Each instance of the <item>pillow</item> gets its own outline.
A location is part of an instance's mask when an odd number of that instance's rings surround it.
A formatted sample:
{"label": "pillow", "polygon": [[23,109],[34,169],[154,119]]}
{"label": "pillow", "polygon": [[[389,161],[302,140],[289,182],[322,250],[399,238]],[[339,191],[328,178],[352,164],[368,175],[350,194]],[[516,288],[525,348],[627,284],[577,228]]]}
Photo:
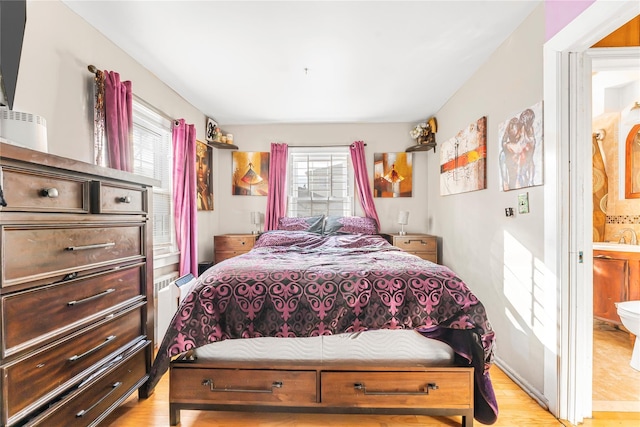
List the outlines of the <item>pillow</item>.
{"label": "pillow", "polygon": [[378,234],[377,222],[373,219],[368,217],[352,217],[330,216],[326,218],[323,234],[327,235],[338,234]]}
{"label": "pillow", "polygon": [[320,216],[300,217],[281,217],[278,222],[278,230],[295,231],[305,231],[322,234],[325,215],[318,215]]}

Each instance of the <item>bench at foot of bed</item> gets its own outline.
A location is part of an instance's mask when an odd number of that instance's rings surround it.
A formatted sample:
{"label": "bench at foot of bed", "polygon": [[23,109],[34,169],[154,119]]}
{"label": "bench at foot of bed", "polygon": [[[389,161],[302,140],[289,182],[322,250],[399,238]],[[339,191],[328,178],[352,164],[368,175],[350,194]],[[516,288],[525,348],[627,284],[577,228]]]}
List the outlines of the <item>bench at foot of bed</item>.
{"label": "bench at foot of bed", "polygon": [[462,416],[462,427],[473,427],[473,367],[427,366],[416,364],[369,364],[342,362],[322,363],[267,361],[263,362],[195,361],[178,359],[170,364],[170,421],[173,426],[180,422],[180,410],[207,410],[273,412],[324,413],[407,414],[440,416]]}

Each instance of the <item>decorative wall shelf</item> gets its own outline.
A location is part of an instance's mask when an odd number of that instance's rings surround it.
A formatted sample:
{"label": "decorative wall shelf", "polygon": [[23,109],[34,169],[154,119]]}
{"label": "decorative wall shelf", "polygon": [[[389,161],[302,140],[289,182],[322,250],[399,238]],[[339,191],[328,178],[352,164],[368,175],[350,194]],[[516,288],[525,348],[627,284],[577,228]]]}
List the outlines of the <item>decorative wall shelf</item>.
{"label": "decorative wall shelf", "polygon": [[426,144],[419,144],[409,147],[404,151],[407,152],[430,151],[428,150],[433,149],[435,154],[436,144],[424,143]]}
{"label": "decorative wall shelf", "polygon": [[224,149],[236,149],[237,151],[238,147],[236,145],[232,144],[217,142],[208,142],[206,143],[215,148]]}

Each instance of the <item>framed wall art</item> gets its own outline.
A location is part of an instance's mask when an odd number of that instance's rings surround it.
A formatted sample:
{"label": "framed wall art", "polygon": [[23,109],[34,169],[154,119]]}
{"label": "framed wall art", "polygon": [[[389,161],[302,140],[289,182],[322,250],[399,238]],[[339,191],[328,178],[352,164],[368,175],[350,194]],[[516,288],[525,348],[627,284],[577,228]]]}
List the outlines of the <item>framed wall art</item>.
{"label": "framed wall art", "polygon": [[396,153],[374,153],[374,197],[412,197],[412,179],[413,171],[412,167],[413,153],[398,152]]}
{"label": "framed wall art", "polygon": [[543,155],[542,151],[543,139],[543,113],[542,101],[526,109],[499,124],[498,133],[500,147],[499,164],[501,190],[505,191],[535,186],[543,184]]}
{"label": "framed wall art", "polygon": [[197,198],[197,209],[199,210],[214,211],[213,198],[213,173],[212,169],[213,157],[213,148],[204,142],[196,141],[196,166],[197,188],[198,195]]}
{"label": "framed wall art", "polygon": [[215,142],[216,136],[216,135],[220,133],[219,128],[217,123],[214,119],[210,118],[207,118],[206,129],[206,141],[209,142]]}
{"label": "framed wall art", "polygon": [[270,152],[242,152],[234,151],[232,154],[232,195],[255,195],[266,196],[268,192],[269,164]]}
{"label": "framed wall art", "polygon": [[482,117],[457,133],[454,137],[443,143],[440,152],[440,195],[447,195],[480,190],[486,188],[486,117]]}

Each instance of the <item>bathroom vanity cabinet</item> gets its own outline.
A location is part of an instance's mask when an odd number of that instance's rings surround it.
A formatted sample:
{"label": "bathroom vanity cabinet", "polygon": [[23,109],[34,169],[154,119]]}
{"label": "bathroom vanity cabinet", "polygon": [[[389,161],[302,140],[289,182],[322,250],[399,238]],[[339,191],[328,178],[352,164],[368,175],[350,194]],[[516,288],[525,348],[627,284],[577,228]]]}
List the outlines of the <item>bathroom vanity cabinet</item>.
{"label": "bathroom vanity cabinet", "polygon": [[615,306],[615,302],[640,299],[640,252],[626,252],[598,250],[593,250],[593,304],[594,318],[617,325],[621,323]]}

